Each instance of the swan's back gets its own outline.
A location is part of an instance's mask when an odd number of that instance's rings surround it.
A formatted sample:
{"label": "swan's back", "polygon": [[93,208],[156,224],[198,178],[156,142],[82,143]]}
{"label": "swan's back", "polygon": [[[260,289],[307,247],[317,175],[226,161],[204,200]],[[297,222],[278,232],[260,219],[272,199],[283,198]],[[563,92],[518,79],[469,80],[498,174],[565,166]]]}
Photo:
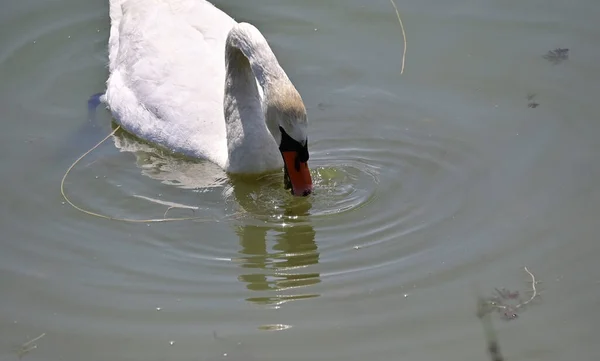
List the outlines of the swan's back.
{"label": "swan's back", "polygon": [[106,100],[116,120],[123,128],[141,138],[175,152],[194,157],[208,159],[223,167],[227,160],[226,132],[223,111],[223,99],[225,72],[225,40],[230,29],[236,24],[234,20],[208,2],[200,0],[110,0],[111,29],[109,43],[109,64],[110,74],[107,84]]}

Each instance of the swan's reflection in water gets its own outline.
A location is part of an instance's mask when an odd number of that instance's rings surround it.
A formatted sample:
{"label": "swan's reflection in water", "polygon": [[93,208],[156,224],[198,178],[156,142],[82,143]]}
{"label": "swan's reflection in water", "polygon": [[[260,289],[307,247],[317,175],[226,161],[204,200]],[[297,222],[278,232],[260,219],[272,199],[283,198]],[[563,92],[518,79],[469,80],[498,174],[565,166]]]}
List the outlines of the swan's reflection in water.
{"label": "swan's reflection in water", "polygon": [[271,213],[265,216],[273,221],[239,223],[233,226],[240,240],[240,256],[236,259],[244,270],[238,279],[245,284],[247,289],[256,292],[256,296],[248,297],[247,301],[259,304],[277,305],[294,300],[317,297],[319,294],[311,293],[309,286],[320,283],[320,274],[311,270],[319,261],[319,253],[315,238],[316,232],[307,219],[311,207],[310,198],[300,198],[288,196],[281,188],[282,175],[276,174],[261,180],[261,184],[240,180],[233,180],[233,194],[238,205],[247,212],[254,215]]}
{"label": "swan's reflection in water", "polygon": [[[319,295],[310,292],[306,293],[296,289],[320,283],[319,273],[303,271],[308,266],[318,263],[319,255],[315,241],[315,233],[312,227],[304,225],[295,227],[284,227],[277,229],[271,227],[249,226],[240,226],[236,230],[240,238],[242,256],[238,258],[242,268],[247,269],[246,273],[240,276],[239,280],[245,283],[248,289],[254,291],[270,291],[263,295],[247,298],[248,301],[263,304],[280,304],[292,300],[315,297]],[[273,231],[273,236],[269,238],[269,231]],[[269,247],[271,238],[273,245]]]}
{"label": "swan's reflection in water", "polygon": [[[216,201],[224,196],[227,203],[234,203],[233,207],[242,211],[243,217],[231,223],[240,241],[239,257],[233,259],[244,269],[238,279],[245,284],[246,288],[257,295],[246,298],[249,302],[276,306],[294,300],[317,297],[319,294],[311,293],[309,286],[320,283],[320,273],[311,271],[319,261],[319,253],[315,238],[315,231],[308,218],[312,206],[310,197],[306,198],[292,197],[283,187],[283,173],[265,175],[260,181],[237,178],[229,178],[219,167],[208,162],[196,162],[174,157],[138,140],[125,132],[118,132],[114,138],[115,144],[121,151],[130,152],[135,155],[136,162],[143,174],[162,183],[205,193],[204,204],[196,204],[201,207],[222,204]],[[185,194],[181,194],[172,201],[186,201]]]}
{"label": "swan's reflection in water", "polygon": [[[174,155],[164,150],[158,149],[151,145],[140,140],[122,129],[120,129],[113,138],[116,148],[123,152],[134,154],[136,164],[141,171],[142,174],[167,185],[176,186],[183,189],[206,191],[213,189],[218,189],[226,185],[228,181],[226,173],[218,166],[207,161],[197,161]],[[113,129],[117,126],[115,123],[110,123]]]}

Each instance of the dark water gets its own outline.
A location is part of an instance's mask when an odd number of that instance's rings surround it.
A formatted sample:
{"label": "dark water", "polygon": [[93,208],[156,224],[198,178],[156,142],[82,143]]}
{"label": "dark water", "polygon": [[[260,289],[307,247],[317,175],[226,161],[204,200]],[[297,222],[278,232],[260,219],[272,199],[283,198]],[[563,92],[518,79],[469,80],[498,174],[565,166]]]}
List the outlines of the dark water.
{"label": "dark water", "polygon": [[[441,1],[397,2],[408,36],[406,68],[401,76],[402,33],[389,1],[222,1],[216,4],[237,18],[260,27],[303,97],[309,112],[312,168],[317,192],[310,200],[292,199],[281,187],[281,174],[267,176],[258,183],[228,178],[215,166],[168,155],[120,132],[80,162],[67,179],[66,189],[74,203],[101,214],[136,219],[161,218],[172,204],[187,206],[168,210],[168,217],[201,217],[203,222],[125,223],[88,216],[64,204],[59,189],[61,178],[73,161],[111,131],[110,114],[99,108],[96,121],[88,120],[87,97],[102,90],[107,74],[108,3],[88,0],[25,1],[5,3],[0,14],[0,107],[4,127],[0,135],[2,194],[0,256],[0,361],[17,359],[20,350],[25,360],[487,360],[483,329],[475,315],[477,296],[491,297],[502,287],[519,292],[523,302],[530,297],[530,277],[522,267],[527,266],[542,283],[536,285],[541,294],[508,323],[498,314],[491,315],[506,360],[599,360],[597,344],[600,276],[598,235],[600,214],[600,123],[598,112],[600,40],[600,4],[595,1]],[[554,63],[543,56],[557,48],[568,48],[568,58]],[[29,345],[21,345],[41,334],[45,336]]]}

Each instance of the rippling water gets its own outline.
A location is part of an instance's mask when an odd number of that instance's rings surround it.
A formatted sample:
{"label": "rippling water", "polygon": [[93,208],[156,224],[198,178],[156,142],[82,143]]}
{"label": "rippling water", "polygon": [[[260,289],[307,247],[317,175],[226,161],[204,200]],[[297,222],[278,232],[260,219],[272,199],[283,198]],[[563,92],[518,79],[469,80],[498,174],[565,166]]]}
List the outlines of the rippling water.
{"label": "rippling water", "polygon": [[[22,358],[34,360],[391,360],[487,360],[484,332],[475,314],[477,296],[492,297],[503,288],[518,292],[523,302],[532,295],[526,265],[541,282],[535,286],[543,293],[507,323],[499,312],[492,315],[503,355],[509,360],[597,360],[598,302],[600,281],[598,223],[600,212],[600,124],[597,107],[600,48],[599,4],[593,0],[503,2],[466,0],[405,2],[396,1],[406,28],[408,44],[405,73],[401,75],[402,33],[389,1],[221,1],[216,4],[240,20],[253,22],[263,31],[307,105],[314,195],[303,199],[292,198],[283,188],[281,172],[253,180],[228,178],[217,166],[165,153],[120,131],[79,162],[66,179],[65,189],[72,202],[88,210],[112,217],[140,220],[168,217],[195,219],[169,223],[111,221],[84,214],[65,204],[58,186],[69,165],[114,129],[109,112],[98,108],[95,120],[88,117],[86,103],[90,95],[102,91],[107,76],[108,2],[57,0],[45,2],[24,0],[5,4],[0,15],[0,107],[4,126],[0,139],[3,193],[0,247],[0,361]],[[568,48],[568,58],[553,62],[543,56],[557,48]]]}

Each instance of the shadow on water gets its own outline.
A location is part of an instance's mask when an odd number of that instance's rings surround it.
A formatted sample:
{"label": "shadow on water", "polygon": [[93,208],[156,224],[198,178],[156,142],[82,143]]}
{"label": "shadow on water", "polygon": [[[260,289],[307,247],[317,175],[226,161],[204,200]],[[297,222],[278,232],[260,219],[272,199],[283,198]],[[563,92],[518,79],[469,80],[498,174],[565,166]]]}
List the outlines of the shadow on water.
{"label": "shadow on water", "polygon": [[234,229],[240,240],[240,255],[236,260],[245,271],[238,279],[245,284],[248,290],[254,291],[258,294],[245,300],[259,304],[277,305],[294,300],[318,297],[319,295],[302,289],[320,282],[320,273],[308,271],[309,266],[318,264],[320,255],[315,240],[316,232],[307,219],[312,205],[309,198],[297,198],[283,194],[279,204],[274,207],[271,201],[263,202],[257,201],[256,192],[267,193],[262,187],[272,187],[272,193],[280,194],[281,186],[277,187],[278,174],[270,177],[273,181],[257,187],[256,183],[233,179],[233,194],[240,207],[255,214],[264,213],[270,204],[273,212],[270,217],[278,220],[274,222],[267,221],[262,224],[248,224],[240,223],[234,224]]}

